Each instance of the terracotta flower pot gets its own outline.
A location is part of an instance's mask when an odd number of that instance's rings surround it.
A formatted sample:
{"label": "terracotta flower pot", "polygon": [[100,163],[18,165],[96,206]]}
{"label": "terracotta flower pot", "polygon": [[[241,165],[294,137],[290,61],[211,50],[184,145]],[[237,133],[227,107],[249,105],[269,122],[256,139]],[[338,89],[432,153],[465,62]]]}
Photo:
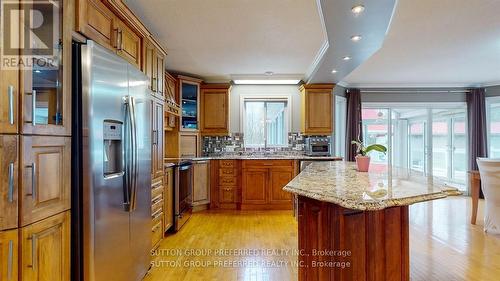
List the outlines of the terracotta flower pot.
{"label": "terracotta flower pot", "polygon": [[357,155],[355,158],[357,166],[358,171],[361,172],[368,172],[370,163],[370,157],[368,156]]}

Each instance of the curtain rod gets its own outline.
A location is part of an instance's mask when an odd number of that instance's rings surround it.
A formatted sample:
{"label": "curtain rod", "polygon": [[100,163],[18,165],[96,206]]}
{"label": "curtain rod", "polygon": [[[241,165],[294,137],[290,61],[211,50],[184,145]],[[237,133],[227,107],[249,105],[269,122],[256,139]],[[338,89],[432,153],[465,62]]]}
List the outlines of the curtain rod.
{"label": "curtain rod", "polygon": [[361,90],[362,93],[469,93],[472,91],[466,90]]}

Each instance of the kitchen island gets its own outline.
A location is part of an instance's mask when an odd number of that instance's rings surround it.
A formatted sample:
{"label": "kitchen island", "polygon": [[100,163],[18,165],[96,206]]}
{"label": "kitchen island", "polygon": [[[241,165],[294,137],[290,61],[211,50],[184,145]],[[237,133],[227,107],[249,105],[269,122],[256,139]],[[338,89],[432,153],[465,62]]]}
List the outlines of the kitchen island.
{"label": "kitchen island", "polygon": [[382,166],[373,165],[368,173],[357,172],[354,162],[314,162],[285,186],[284,190],[299,195],[298,241],[299,245],[299,280],[371,280],[409,280],[409,229],[408,206],[415,203],[447,197],[446,193],[440,188],[441,184],[432,178],[411,174],[408,170],[389,168]]}

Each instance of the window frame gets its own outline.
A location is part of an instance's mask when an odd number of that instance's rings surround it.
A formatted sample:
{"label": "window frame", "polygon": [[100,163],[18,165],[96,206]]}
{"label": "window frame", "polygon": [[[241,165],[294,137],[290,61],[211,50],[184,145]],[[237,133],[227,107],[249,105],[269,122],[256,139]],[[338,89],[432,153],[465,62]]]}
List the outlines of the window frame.
{"label": "window frame", "polygon": [[[288,134],[290,133],[292,117],[290,113],[290,108],[292,107],[291,100],[292,100],[290,96],[276,96],[270,97],[267,95],[240,95],[240,112],[242,113],[240,117],[240,128],[242,128],[243,136],[244,147],[253,148],[281,148],[288,147]],[[284,117],[284,137],[287,142],[283,145],[269,145],[267,142],[267,123],[265,123],[264,134],[264,146],[258,145],[248,145],[246,141],[245,133],[246,129],[245,127],[246,113],[246,102],[262,102],[266,103],[279,102],[285,102]]]}
{"label": "window frame", "polygon": [[486,113],[486,122],[487,148],[487,153],[488,157],[491,157],[491,131],[490,133],[491,125],[491,113],[490,108],[491,104],[500,104],[500,96],[493,96],[491,97],[486,97],[485,99]]}

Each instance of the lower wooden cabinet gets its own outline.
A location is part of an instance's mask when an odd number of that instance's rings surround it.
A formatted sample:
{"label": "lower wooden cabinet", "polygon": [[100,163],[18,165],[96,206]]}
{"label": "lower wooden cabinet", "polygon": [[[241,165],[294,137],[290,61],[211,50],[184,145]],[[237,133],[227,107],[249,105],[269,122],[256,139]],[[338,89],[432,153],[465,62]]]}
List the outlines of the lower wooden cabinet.
{"label": "lower wooden cabinet", "polygon": [[268,195],[266,194],[268,189],[268,169],[264,168],[243,168],[242,191],[242,204],[260,204],[258,205],[266,204],[267,202]]}
{"label": "lower wooden cabinet", "polygon": [[294,171],[292,167],[274,167],[269,170],[269,195],[268,199],[269,203],[274,204],[282,204],[289,205],[292,201],[293,195],[290,193],[283,190],[283,187],[289,183],[294,177]]}
{"label": "lower wooden cabinet", "polygon": [[210,192],[209,188],[210,176],[210,165],[208,160],[206,161],[199,161],[193,163],[193,206],[197,206],[210,203]]}
{"label": "lower wooden cabinet", "polygon": [[65,281],[70,280],[70,212],[66,211],[20,229],[20,240],[21,268],[20,272],[21,276],[20,280],[27,281]]}
{"label": "lower wooden cabinet", "polygon": [[21,156],[22,160],[20,168],[20,225],[24,226],[69,209],[70,205],[71,179],[71,138],[67,137],[25,136],[21,136]]}
{"label": "lower wooden cabinet", "polygon": [[161,241],[163,237],[164,227],[164,192],[163,177],[152,180],[151,193],[151,205],[152,227],[152,247],[153,249],[157,247]]}
{"label": "lower wooden cabinet", "polygon": [[18,279],[18,241],[18,232],[17,228],[12,230],[4,231],[0,231],[0,280],[11,281],[17,281]]}
{"label": "lower wooden cabinet", "polygon": [[174,221],[174,196],[173,192],[174,192],[174,167],[169,167],[165,169],[164,178],[164,213],[165,211],[164,220],[164,231],[168,231],[173,225]]}
{"label": "lower wooden cabinet", "polygon": [[0,230],[16,228],[18,225],[18,170],[19,165],[18,160],[18,136],[12,135],[0,135]]}

